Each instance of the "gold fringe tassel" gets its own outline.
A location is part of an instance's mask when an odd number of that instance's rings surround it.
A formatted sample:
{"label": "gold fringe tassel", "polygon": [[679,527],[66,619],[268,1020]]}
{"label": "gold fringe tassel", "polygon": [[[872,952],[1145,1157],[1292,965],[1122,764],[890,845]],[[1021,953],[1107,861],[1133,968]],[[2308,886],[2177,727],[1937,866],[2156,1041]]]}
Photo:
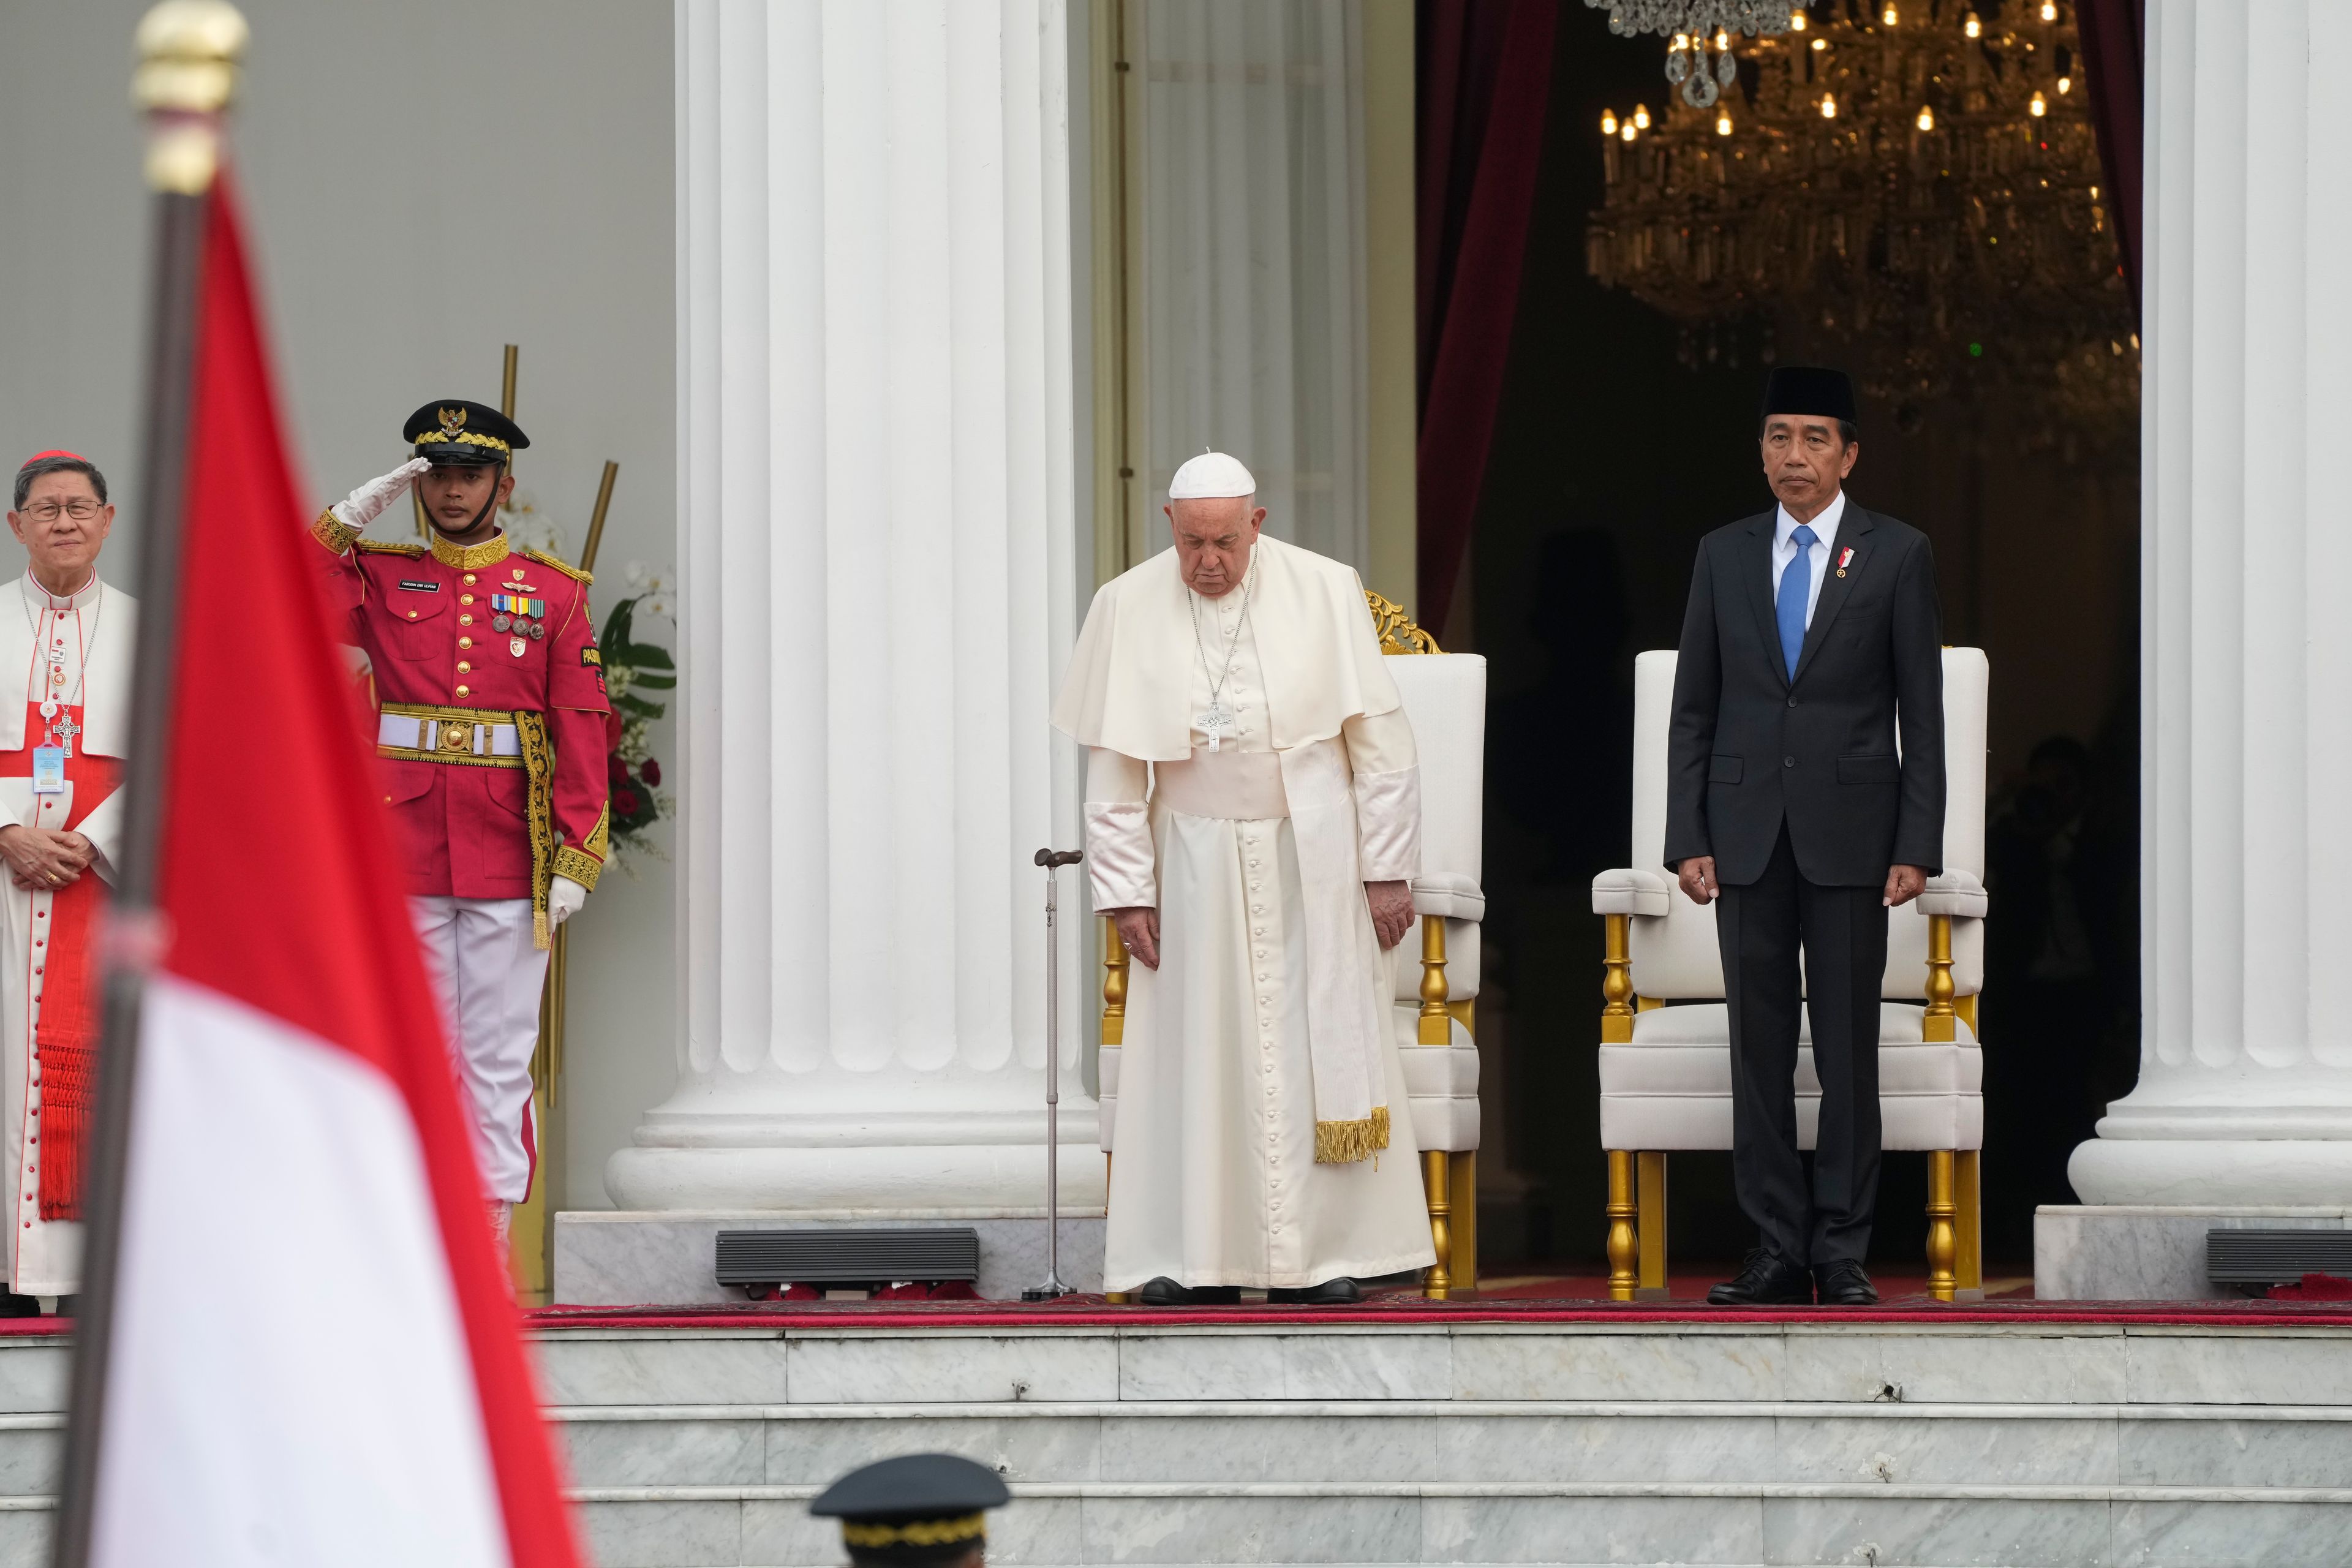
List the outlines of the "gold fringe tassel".
{"label": "gold fringe tassel", "polygon": [[1368,1118],[1346,1121],[1319,1121],[1316,1124],[1315,1158],[1316,1163],[1351,1163],[1373,1157],[1389,1147],[1391,1136],[1391,1111],[1385,1107],[1374,1107]]}

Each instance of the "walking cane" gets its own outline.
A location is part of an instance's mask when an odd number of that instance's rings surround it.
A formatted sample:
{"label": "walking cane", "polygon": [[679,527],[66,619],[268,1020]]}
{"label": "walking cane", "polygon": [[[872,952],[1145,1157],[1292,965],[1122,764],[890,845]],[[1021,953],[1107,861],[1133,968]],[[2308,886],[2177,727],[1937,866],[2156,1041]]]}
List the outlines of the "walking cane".
{"label": "walking cane", "polygon": [[1057,873],[1061,868],[1080,862],[1083,853],[1043,848],[1036,851],[1033,862],[1045,872],[1046,987],[1046,1187],[1048,1234],[1048,1274],[1042,1285],[1023,1291],[1024,1301],[1051,1300],[1075,1293],[1058,1274],[1058,956],[1056,910]]}

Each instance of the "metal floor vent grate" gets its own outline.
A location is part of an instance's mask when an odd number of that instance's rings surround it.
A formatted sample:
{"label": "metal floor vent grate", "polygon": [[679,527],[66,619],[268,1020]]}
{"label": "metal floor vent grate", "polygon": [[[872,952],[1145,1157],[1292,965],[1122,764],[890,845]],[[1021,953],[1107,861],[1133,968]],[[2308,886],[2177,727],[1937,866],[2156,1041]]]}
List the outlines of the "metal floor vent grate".
{"label": "metal floor vent grate", "polygon": [[972,1227],[719,1231],[716,1246],[716,1278],[720,1286],[798,1284],[866,1286],[896,1281],[976,1281],[979,1272],[979,1238]]}
{"label": "metal floor vent grate", "polygon": [[2305,1275],[2315,1273],[2352,1279],[2352,1229],[2297,1229],[2211,1228],[2207,1235],[2207,1275],[2213,1283],[2226,1285],[2276,1285],[2299,1281]]}

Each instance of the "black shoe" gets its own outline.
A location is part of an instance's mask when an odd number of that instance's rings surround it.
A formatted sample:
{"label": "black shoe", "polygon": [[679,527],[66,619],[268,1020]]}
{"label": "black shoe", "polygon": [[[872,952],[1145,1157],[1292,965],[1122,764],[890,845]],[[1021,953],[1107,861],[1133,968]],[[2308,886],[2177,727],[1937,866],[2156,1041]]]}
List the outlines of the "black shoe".
{"label": "black shoe", "polygon": [[1328,1280],[1310,1288],[1270,1289],[1267,1293],[1268,1304],[1299,1304],[1320,1305],[1354,1304],[1363,1300],[1362,1290],[1355,1279],[1342,1277]]}
{"label": "black shoe", "polygon": [[1813,1302],[1812,1277],[1805,1268],[1787,1261],[1760,1247],[1748,1252],[1736,1279],[1711,1288],[1707,1299],[1709,1304],[1733,1306],[1765,1305],[1810,1305]]}
{"label": "black shoe", "polygon": [[1853,1260],[1839,1260],[1816,1267],[1813,1271],[1820,1302],[1824,1305],[1866,1306],[1879,1303],[1879,1295],[1860,1262]]}
{"label": "black shoe", "polygon": [[1186,1288],[1167,1276],[1152,1278],[1138,1292],[1141,1303],[1148,1306],[1231,1306],[1239,1304],[1240,1293],[1238,1287],[1215,1287]]}
{"label": "black shoe", "polygon": [[40,1310],[37,1298],[8,1292],[0,1292],[0,1318],[27,1318],[40,1316]]}

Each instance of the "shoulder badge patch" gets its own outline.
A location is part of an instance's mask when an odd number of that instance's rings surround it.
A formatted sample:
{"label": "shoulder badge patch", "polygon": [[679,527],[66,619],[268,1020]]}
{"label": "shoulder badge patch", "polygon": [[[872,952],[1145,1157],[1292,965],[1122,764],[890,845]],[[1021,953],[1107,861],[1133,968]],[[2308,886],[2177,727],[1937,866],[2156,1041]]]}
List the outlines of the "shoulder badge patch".
{"label": "shoulder badge patch", "polygon": [[581,661],[583,666],[601,668],[601,651],[593,645],[582,647]]}
{"label": "shoulder badge patch", "polygon": [[553,555],[532,547],[523,547],[517,552],[522,555],[562,573],[570,577],[583,584],[593,583],[593,574],[573,566]]}

